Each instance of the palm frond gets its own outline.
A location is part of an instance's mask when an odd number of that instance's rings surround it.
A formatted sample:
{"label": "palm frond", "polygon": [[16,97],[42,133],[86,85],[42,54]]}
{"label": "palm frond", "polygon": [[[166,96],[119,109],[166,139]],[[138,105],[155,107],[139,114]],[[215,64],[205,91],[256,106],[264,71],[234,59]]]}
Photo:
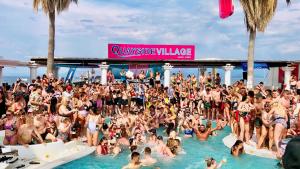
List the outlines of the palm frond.
{"label": "palm frond", "polygon": [[69,8],[70,3],[78,3],[78,0],[33,0],[33,9],[38,12],[40,5],[42,9],[46,14],[53,12],[57,11],[55,12],[59,13]]}
{"label": "palm frond", "polygon": [[253,30],[257,29],[256,28],[254,15],[254,11],[252,7],[251,8],[252,4],[247,0],[240,0],[241,5],[244,11],[245,19],[245,24],[248,31],[252,29]]}
{"label": "palm frond", "polygon": [[247,29],[247,31],[252,30],[257,30],[263,32],[272,18],[274,16],[277,5],[277,0],[240,0],[240,3],[244,11],[245,17],[245,22]]}
{"label": "palm frond", "polygon": [[56,0],[56,5],[55,3],[56,10],[58,14],[63,11],[68,9],[70,4],[73,3],[77,4],[78,2],[78,0]]}

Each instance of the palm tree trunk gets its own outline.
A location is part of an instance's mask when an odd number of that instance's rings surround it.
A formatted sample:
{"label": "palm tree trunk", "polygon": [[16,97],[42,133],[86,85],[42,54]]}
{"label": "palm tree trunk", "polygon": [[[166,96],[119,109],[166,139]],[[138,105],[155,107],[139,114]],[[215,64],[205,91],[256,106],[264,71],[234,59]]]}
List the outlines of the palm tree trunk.
{"label": "palm tree trunk", "polygon": [[49,36],[48,47],[48,51],[47,68],[47,74],[53,74],[54,62],[54,58],[55,42],[55,11],[53,12],[49,12]]}
{"label": "palm tree trunk", "polygon": [[252,89],[253,88],[254,76],[254,52],[255,42],[256,34],[256,30],[254,30],[250,29],[249,41],[248,52],[247,70],[247,87],[248,89]]}

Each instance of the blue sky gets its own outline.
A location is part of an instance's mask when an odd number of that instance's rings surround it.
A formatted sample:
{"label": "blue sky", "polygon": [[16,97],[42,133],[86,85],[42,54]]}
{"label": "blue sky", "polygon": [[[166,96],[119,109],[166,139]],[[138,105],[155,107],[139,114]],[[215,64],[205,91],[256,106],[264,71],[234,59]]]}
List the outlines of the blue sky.
{"label": "blue sky", "polygon": [[[218,17],[218,0],[79,0],[78,5],[71,5],[68,11],[66,11],[57,16],[56,25],[56,56],[77,57],[107,57],[107,43],[134,43],[167,44],[192,44],[196,45],[196,58],[200,59],[204,58],[245,59],[247,55],[248,37],[244,24],[243,13],[238,0],[234,0],[235,8],[235,13],[230,18],[223,20]],[[6,59],[12,59],[28,61],[33,56],[47,56],[48,32],[48,18],[42,11],[34,12],[32,8],[32,0],[0,0],[0,56]],[[278,9],[272,21],[264,33],[259,33],[257,37],[255,53],[256,59],[272,59],[280,60],[284,59],[293,60],[300,60],[300,2],[294,1],[290,7],[287,7],[284,0],[278,0]],[[8,75],[13,74],[17,71],[23,74],[27,74],[28,69],[20,68],[5,68],[4,73]],[[39,69],[40,74],[46,69]]]}

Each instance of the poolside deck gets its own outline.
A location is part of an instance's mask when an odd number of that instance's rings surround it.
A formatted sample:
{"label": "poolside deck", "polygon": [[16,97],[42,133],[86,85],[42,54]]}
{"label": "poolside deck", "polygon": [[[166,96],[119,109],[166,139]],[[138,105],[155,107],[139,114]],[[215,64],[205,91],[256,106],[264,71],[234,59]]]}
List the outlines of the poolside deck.
{"label": "poolside deck", "polygon": [[[33,169],[46,169],[53,168],[58,166],[69,162],[83,157],[93,153],[96,148],[94,147],[90,147],[80,141],[71,141],[67,143],[64,143],[61,141],[51,143],[31,145],[27,147],[23,146],[4,146],[9,150],[18,150],[18,156],[13,158],[18,158],[18,160],[7,167],[8,168],[16,168],[17,166],[24,165],[24,168]],[[4,131],[0,131],[0,138],[5,138],[4,137]],[[28,164],[32,161],[41,163],[39,164]],[[0,144],[3,141],[0,139]],[[1,163],[0,169],[2,165]]]}

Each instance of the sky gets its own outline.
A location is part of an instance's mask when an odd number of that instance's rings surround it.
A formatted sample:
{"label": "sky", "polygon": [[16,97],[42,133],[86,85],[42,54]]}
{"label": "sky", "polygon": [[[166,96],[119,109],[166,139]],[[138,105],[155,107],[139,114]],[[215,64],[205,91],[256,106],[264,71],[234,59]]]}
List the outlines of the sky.
{"label": "sky", "polygon": [[[55,56],[64,57],[99,57],[103,58],[107,57],[107,43],[114,43],[160,44],[191,44],[196,46],[196,59],[210,58],[229,59],[246,59],[248,44],[248,34],[245,27],[244,20],[244,15],[238,0],[234,0],[235,10],[234,14],[230,17],[224,20],[219,18],[218,0],[79,0],[78,5],[72,4],[68,10],[61,13],[56,17],[56,41]],[[5,59],[12,59],[16,60],[29,61],[31,57],[38,56],[47,56],[48,42],[48,17],[40,10],[37,12],[33,10],[32,5],[33,0],[0,0],[0,56]],[[278,7],[275,16],[263,34],[258,32],[255,49],[255,59],[262,60],[300,60],[300,2],[293,1],[292,5],[288,7],[285,3],[285,0],[278,0]],[[29,74],[29,68],[4,68],[4,74],[9,75],[15,75],[17,71],[21,74]],[[45,69],[39,67],[39,73],[43,73]]]}

